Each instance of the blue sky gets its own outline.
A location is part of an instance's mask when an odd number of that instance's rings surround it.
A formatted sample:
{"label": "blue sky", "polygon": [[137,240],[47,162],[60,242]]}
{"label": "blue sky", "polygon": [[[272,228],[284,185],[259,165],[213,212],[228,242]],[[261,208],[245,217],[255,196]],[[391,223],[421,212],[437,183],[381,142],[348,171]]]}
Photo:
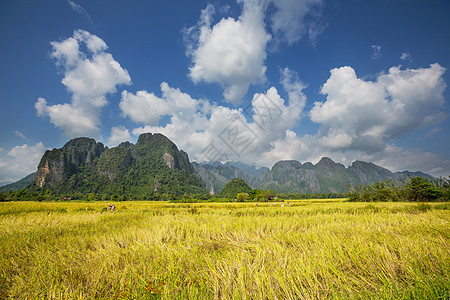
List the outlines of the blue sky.
{"label": "blue sky", "polygon": [[114,1],[54,0],[32,1],[15,0],[0,2],[0,85],[1,89],[0,184],[15,181],[36,170],[44,150],[63,146],[69,139],[79,136],[92,137],[110,147],[126,140],[135,142],[139,134],[145,132],[161,132],[170,138],[195,161],[235,160],[271,167],[277,160],[288,159],[317,162],[324,155],[347,166],[356,160],[370,161],[392,170],[420,170],[438,176],[448,176],[450,172],[449,110],[450,24],[450,1],[422,1],[244,0],[234,1]]}

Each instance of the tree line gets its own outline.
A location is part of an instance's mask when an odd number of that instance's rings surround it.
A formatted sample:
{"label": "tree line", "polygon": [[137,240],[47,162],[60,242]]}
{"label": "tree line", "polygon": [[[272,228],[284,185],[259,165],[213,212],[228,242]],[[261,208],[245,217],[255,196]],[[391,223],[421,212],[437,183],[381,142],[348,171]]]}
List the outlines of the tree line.
{"label": "tree line", "polygon": [[277,194],[274,190],[266,190],[252,189],[248,192],[237,192],[233,195],[211,195],[206,193],[188,194],[179,195],[171,193],[149,192],[151,193],[137,194],[105,193],[87,193],[77,192],[62,194],[55,194],[49,189],[43,193],[29,190],[25,188],[17,191],[10,190],[6,193],[0,192],[0,202],[11,201],[69,201],[73,200],[78,201],[111,201],[115,202],[120,201],[166,201],[182,203],[205,202],[251,202],[255,201],[260,202],[295,199],[315,199],[338,198],[345,198],[348,196],[344,193],[318,193],[316,194],[284,193]]}
{"label": "tree line", "polygon": [[419,177],[414,177],[406,176],[398,180],[391,180],[373,183],[364,185],[348,186],[349,191],[348,195],[349,201],[364,202],[394,202],[398,201],[421,202],[450,201],[450,180],[442,177],[435,179],[430,179]]}

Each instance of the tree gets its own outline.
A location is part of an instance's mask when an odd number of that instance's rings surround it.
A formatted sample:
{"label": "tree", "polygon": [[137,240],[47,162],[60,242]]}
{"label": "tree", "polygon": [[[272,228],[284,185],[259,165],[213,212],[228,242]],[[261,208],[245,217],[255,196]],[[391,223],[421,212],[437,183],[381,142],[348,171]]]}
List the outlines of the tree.
{"label": "tree", "polygon": [[90,193],[87,198],[88,201],[92,201],[95,200],[95,193]]}
{"label": "tree", "polygon": [[244,202],[248,200],[249,200],[249,194],[247,193],[238,193],[236,197],[236,200],[239,202]]}
{"label": "tree", "polygon": [[410,201],[434,201],[441,196],[441,191],[433,186],[433,185],[428,179],[420,177],[412,177],[406,187],[407,194]]}
{"label": "tree", "polygon": [[51,190],[49,188],[47,191],[46,189],[45,196],[45,200],[52,200],[54,198]]}
{"label": "tree", "polygon": [[247,193],[247,194],[251,192],[251,189],[245,181],[239,178],[233,178],[227,183],[219,194],[220,197],[232,198],[236,197],[238,193]]}
{"label": "tree", "polygon": [[256,197],[258,201],[266,201],[273,200],[276,194],[276,192],[275,191],[267,190],[261,190],[257,195],[257,197]]}

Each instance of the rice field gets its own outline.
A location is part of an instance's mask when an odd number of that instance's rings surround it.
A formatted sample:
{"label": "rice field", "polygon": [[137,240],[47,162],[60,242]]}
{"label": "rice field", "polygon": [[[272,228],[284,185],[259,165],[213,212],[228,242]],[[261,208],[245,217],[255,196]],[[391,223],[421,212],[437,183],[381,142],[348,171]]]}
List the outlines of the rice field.
{"label": "rice field", "polygon": [[67,202],[63,203],[16,202],[0,203],[0,299],[450,299],[450,293],[450,203],[352,203],[339,199],[290,201],[290,206],[273,205],[250,203],[211,203],[181,204],[162,202],[117,202],[115,212],[101,210],[109,203],[102,202],[84,203]]}

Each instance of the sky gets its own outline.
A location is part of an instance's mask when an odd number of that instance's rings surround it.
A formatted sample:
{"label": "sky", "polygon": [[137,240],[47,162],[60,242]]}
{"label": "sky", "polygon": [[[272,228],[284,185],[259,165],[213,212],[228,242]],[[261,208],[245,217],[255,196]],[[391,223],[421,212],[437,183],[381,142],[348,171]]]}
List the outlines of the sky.
{"label": "sky", "polygon": [[271,168],[276,161],[289,159],[317,163],[323,155],[347,166],[356,160],[372,162],[393,171],[421,171],[437,176],[450,176],[449,102],[450,60],[450,2],[446,0],[420,1],[388,0],[297,0],[165,1],[3,0],[0,4],[0,185],[13,182],[35,171],[44,152],[61,146],[74,137],[91,137],[111,148],[125,141],[136,142],[139,134],[148,132],[164,134],[189,155],[191,161],[237,161]]}

